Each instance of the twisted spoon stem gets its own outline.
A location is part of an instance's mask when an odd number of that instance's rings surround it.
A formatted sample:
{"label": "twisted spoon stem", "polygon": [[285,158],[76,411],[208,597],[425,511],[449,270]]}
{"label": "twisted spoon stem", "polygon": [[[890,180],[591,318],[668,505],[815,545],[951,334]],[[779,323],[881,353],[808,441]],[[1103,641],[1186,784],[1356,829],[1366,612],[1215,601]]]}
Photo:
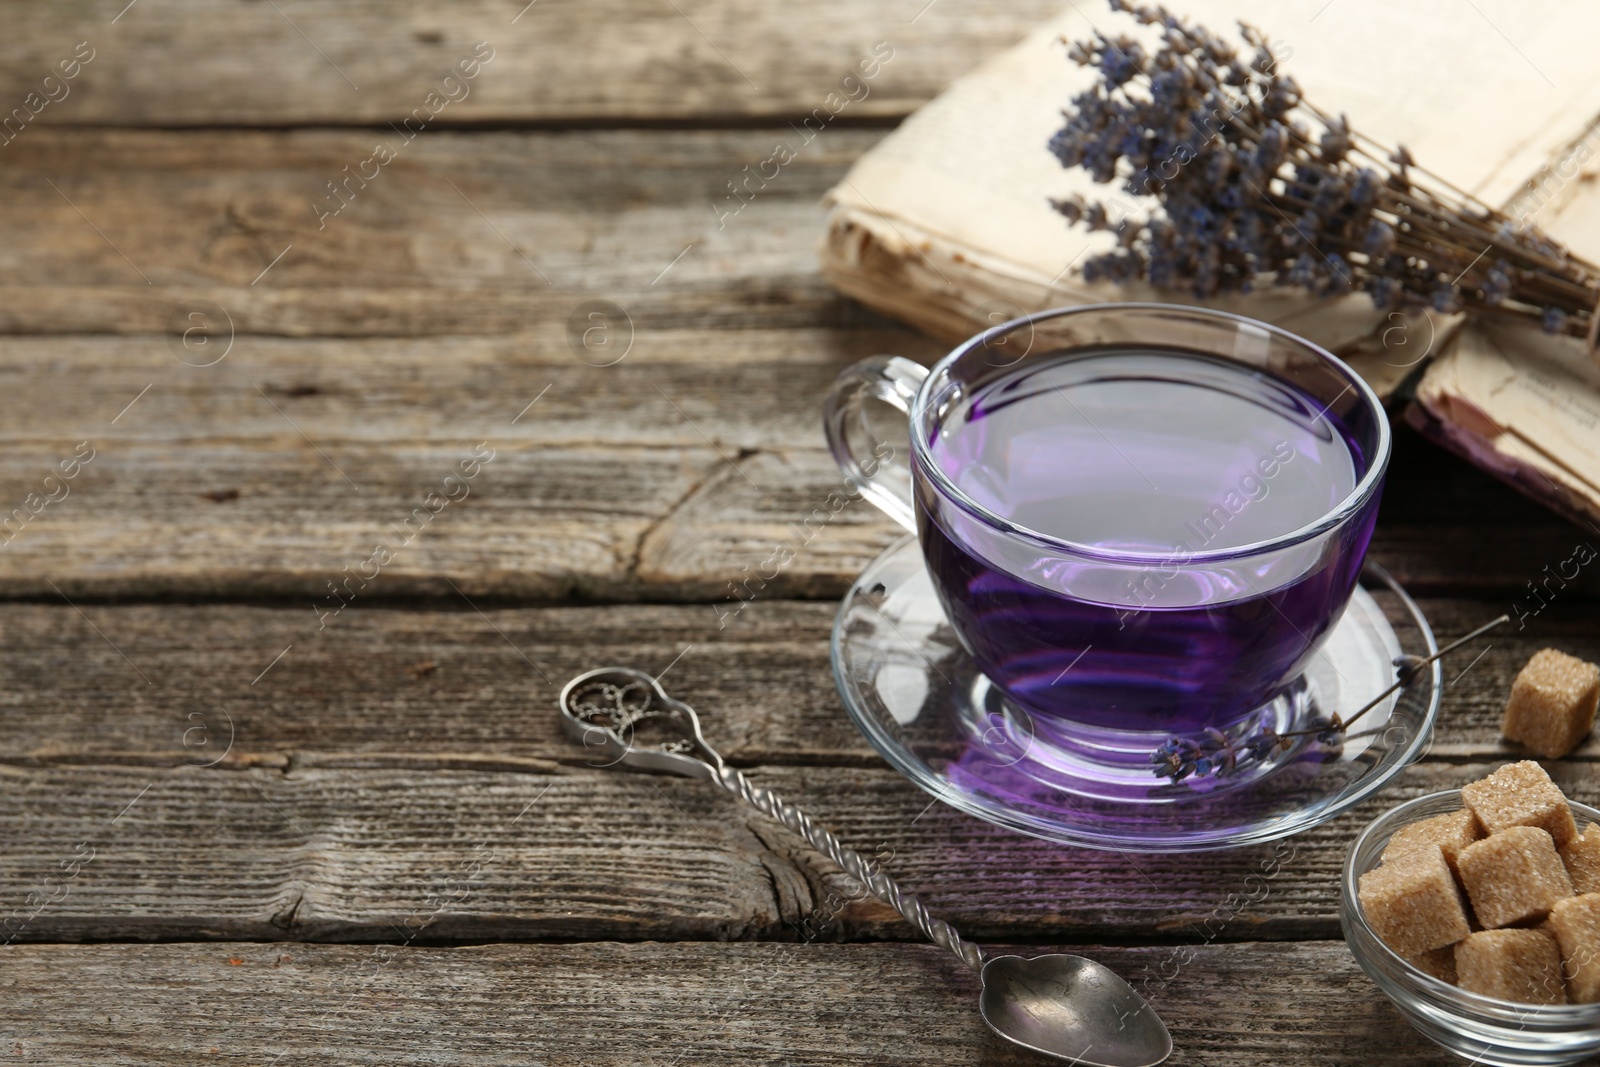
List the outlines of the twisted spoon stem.
{"label": "twisted spoon stem", "polygon": [[903,892],[897,883],[853,850],[843,845],[831,832],[815,823],[805,812],[752,783],[739,770],[718,765],[715,780],[727,790],[802,837],[916,927],[933,942],[949,950],[975,971],[981,971],[985,957],[978,946],[961,938],[950,924],[931,915],[919,900]]}
{"label": "twisted spoon stem", "polygon": [[[565,731],[586,747],[597,746],[614,757],[606,766],[624,764],[644,770],[710,780],[802,837],[916,927],[933,942],[949,950],[975,971],[983,969],[985,956],[976,944],[963,940],[949,924],[930,915],[920,901],[902,891],[898,884],[840,841],[801,810],[750,782],[740,771],[729,767],[702,735],[698,717],[691,707],[666,695],[657,678],[632,668],[614,667],[585,672],[568,682],[559,697]],[[636,731],[643,723],[673,735],[666,742],[640,743]]]}

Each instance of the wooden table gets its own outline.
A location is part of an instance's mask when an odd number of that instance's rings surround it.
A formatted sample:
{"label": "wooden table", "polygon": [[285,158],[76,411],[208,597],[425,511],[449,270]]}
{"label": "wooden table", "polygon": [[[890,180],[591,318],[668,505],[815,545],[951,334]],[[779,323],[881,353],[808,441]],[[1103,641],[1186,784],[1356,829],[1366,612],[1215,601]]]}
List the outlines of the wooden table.
{"label": "wooden table", "polygon": [[[990,1064],[1035,1062],[989,1038],[973,1009],[974,979],[781,830],[700,784],[594,770],[557,730],[556,687],[578,670],[618,662],[664,672],[734,762],[870,852],[933,909],[988,945],[1078,946],[1141,984],[1173,1026],[1181,1065],[1446,1063],[1382,1001],[1338,939],[1335,879],[1346,843],[1377,805],[1289,841],[1265,900],[1239,905],[1245,879],[1274,849],[1138,861],[1015,837],[936,804],[885,765],[843,717],[830,678],[825,640],[838,595],[895,531],[864,504],[848,507],[730,623],[715,606],[838,482],[819,433],[819,398],[840,367],[881,350],[932,360],[940,347],[833,294],[815,274],[821,195],[884,129],[1055,8],[1052,0],[824,0],[781,6],[746,0],[400,0],[143,0],[44,5],[0,2],[0,104],[19,107],[81,40],[93,58],[0,148],[1,512],[12,515],[0,555],[0,931],[0,1059],[47,1064]],[[1409,586],[1445,639],[1509,608],[1542,569],[1592,539],[1402,430],[1373,555]],[[1465,781],[1511,754],[1496,730],[1501,696],[1524,658],[1545,643],[1600,659],[1591,574],[1455,673],[1433,749],[1383,801]],[[897,50],[872,90],[724,226],[711,205],[881,39]],[[478,40],[494,55],[412,141],[390,127],[426,103]],[[1593,741],[1554,772],[1582,800],[1597,801]]]}

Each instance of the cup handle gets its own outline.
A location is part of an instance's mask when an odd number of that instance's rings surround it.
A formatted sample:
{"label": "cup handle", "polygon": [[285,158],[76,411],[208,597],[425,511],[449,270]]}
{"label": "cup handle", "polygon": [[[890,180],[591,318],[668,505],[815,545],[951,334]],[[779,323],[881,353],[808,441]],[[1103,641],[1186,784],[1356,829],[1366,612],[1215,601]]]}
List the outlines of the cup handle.
{"label": "cup handle", "polygon": [[864,401],[869,398],[882,401],[909,415],[911,404],[930,371],[913,361],[897,356],[876,356],[855,363],[837,377],[824,403],[824,428],[831,453],[849,483],[869,501],[911,533],[916,531],[909,455],[897,462],[901,450],[909,447],[909,432],[899,440],[898,447],[874,434],[865,416]]}

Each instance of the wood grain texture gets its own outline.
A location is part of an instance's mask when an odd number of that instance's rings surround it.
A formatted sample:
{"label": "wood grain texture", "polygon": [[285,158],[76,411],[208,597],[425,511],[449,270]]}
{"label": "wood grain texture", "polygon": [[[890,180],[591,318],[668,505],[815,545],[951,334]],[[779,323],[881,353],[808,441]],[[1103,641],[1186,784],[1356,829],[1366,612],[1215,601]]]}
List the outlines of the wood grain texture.
{"label": "wood grain texture", "polygon": [[[286,421],[283,432],[268,439],[149,444],[106,442],[65,499],[23,522],[0,562],[11,595],[90,597],[284,597],[311,606],[422,596],[462,603],[461,596],[527,600],[665,598],[709,600],[723,595],[780,542],[808,537],[807,552],[768,587],[773,594],[834,596],[894,535],[888,523],[859,502],[819,522],[815,536],[794,532],[842,483],[826,454],[769,452],[736,461],[712,447],[516,446],[492,435],[412,444],[302,439]],[[73,442],[21,446],[11,450],[13,498],[7,509],[22,508],[60,457],[73,455]],[[465,490],[470,496],[431,515],[424,505],[472,454],[476,441],[489,441],[495,457]],[[369,564],[380,544],[390,553],[375,572]]]}
{"label": "wood grain texture", "polygon": [[700,123],[807,115],[883,40],[893,46],[892,56],[841,113],[855,119],[903,116],[988,56],[1010,45],[1059,8],[1046,0],[1004,4],[989,0],[943,0],[919,16],[925,2],[830,0],[790,9],[747,0],[680,0],[668,5],[635,0],[456,0],[444,8],[412,0],[399,3],[286,0],[260,5],[203,0],[137,5],[115,19],[123,4],[39,5],[13,0],[0,7],[8,32],[0,57],[0,99],[18,104],[80,40],[97,49],[63,100],[45,107],[37,123],[140,126],[382,124],[409,116],[479,40],[493,47],[493,57],[466,87],[445,89],[455,99],[432,119],[435,124],[687,120]]}
{"label": "wood grain texture", "polygon": [[[364,603],[410,598],[522,600],[723,600],[782,544],[798,550],[761,595],[835,598],[897,530],[861,501],[832,508],[844,483],[822,446],[818,411],[832,377],[854,360],[887,348],[930,359],[932,345],[886,327],[801,330],[669,330],[649,336],[650,350],[609,369],[583,365],[565,351],[524,350],[511,340],[460,339],[442,359],[437,343],[248,339],[212,368],[184,366],[158,340],[111,337],[17,338],[0,348],[1,518],[23,507],[52,468],[88,440],[96,452],[63,499],[12,525],[0,553],[0,597],[65,595],[75,599],[269,597],[309,604],[385,543],[395,556],[359,594]],[[1372,555],[1415,592],[1474,592],[1533,609],[1527,584],[1569,557],[1584,534],[1410,434],[1402,434]],[[464,499],[441,510],[415,538],[400,529],[481,442],[495,451]],[[1586,571],[1557,601],[1593,600],[1600,578]]]}
{"label": "wood grain texture", "polygon": [[[622,303],[640,331],[714,321],[771,327],[827,324],[849,305],[816,276],[815,240],[824,219],[821,196],[880,132],[829,128],[807,142],[782,125],[750,131],[425,133],[408,142],[392,131],[34,131],[6,146],[0,221],[28,253],[0,258],[7,331],[155,333],[172,329],[190,301],[211,300],[223,307],[238,333],[399,336],[525,333],[543,336],[564,351],[567,314],[582,300],[600,296]],[[732,197],[729,187],[787,136],[796,157],[775,176]],[[382,167],[362,165],[381,143],[396,156]]]}
{"label": "wood grain texture", "polygon": [[[164,939],[386,940],[401,928],[433,942],[551,939],[803,939],[916,938],[916,933],[790,834],[704,783],[526,760],[494,769],[358,769],[303,761],[284,768],[0,767],[0,834],[9,844],[0,864],[0,925],[16,941]],[[838,767],[764,767],[749,771],[754,780],[805,808],[969,936],[990,940],[1223,940],[1337,938],[1337,875],[1351,839],[1385,804],[1480,778],[1497,765],[1426,763],[1410,769],[1376,802],[1286,842],[1219,853],[1161,857],[1070,849],[1009,833],[936,804],[892,770]],[[1577,800],[1600,800],[1589,764],[1553,764],[1553,774]]]}
{"label": "wood grain texture", "polygon": [[[79,606],[15,603],[0,607],[0,760],[37,765],[121,764],[161,769],[219,760],[223,766],[509,769],[555,762],[580,766],[586,757],[560,733],[554,693],[567,678],[601,665],[622,665],[662,673],[669,691],[695,705],[720,752],[743,767],[781,764],[883,766],[840,707],[827,657],[832,603],[756,599],[732,617],[708,604],[474,610],[459,597],[453,611],[351,608],[319,627],[311,605],[277,608],[228,605]],[[1550,645],[1592,661],[1600,660],[1592,605],[1556,603],[1519,630],[1510,625],[1446,660],[1446,691],[1431,755],[1456,760],[1511,758],[1521,750],[1499,737],[1500,714],[1513,677],[1534,651]],[[1422,600],[1442,641],[1473,629],[1497,606],[1474,600]],[[1590,737],[1573,758],[1600,757],[1600,739]]]}
{"label": "wood grain texture", "polygon": [[[9,1009],[0,1020],[0,1042],[19,1061],[57,1064],[275,1062],[286,1067],[313,1063],[506,1065],[535,1063],[561,1067],[649,1064],[894,1065],[1032,1065],[1041,1062],[989,1034],[976,1011],[977,981],[956,959],[931,946],[896,945],[594,944],[450,948],[179,944],[22,947],[10,950],[0,982]],[[1187,966],[1175,968],[1168,949],[1097,947],[1088,951],[1145,989],[1174,1034],[1175,1066],[1241,1067],[1324,1062],[1443,1067],[1449,1058],[1410,1029],[1358,968],[1341,942],[1313,942],[1291,946],[1250,944],[1201,947]],[[1141,975],[1177,974],[1158,986]]]}
{"label": "wood grain texture", "polygon": [[[1496,736],[1500,697],[1526,654],[1545,643],[1597,659],[1592,575],[1488,648],[1452,685],[1432,753],[1375,803],[1281,845],[1168,860],[1072,850],[1006,833],[936,804],[881,762],[844,718],[828,677],[827,634],[837,596],[896,532],[862,503],[846,507],[811,538],[802,525],[841,483],[819,439],[818,403],[840,368],[884,350],[931,362],[942,349],[836,295],[816,274],[822,195],[887,126],[1057,9],[1058,0],[755,4],[747,0],[518,0],[54,4],[0,0],[0,115],[85,39],[96,53],[70,90],[0,148],[0,610],[0,1054],[20,1062],[113,1063],[1026,1064],[978,1023],[973,978],[787,832],[700,783],[601,770],[558,734],[552,692],[570,674],[610,660],[654,669],[704,713],[708,735],[758,781],[806,807],[969,934],[987,941],[1084,944],[1139,985],[1173,1025],[1180,1064],[1442,1063],[1363,978],[1337,938],[1336,877],[1349,839],[1383,803],[1472,779],[1512,753]],[[1584,535],[1403,433],[1373,554],[1417,592],[1444,637],[1502,611]],[[496,58],[414,141],[392,129],[479,39]],[[895,57],[814,141],[794,129],[880,39]],[[734,617],[729,584],[798,536],[805,550]],[[415,537],[418,510],[482,441],[495,456]],[[35,508],[48,474],[84,440],[96,451],[62,498]],[[796,155],[745,204],[729,192],[782,142]],[[1593,741],[1554,773],[1579,798],[1595,801]],[[329,594],[381,542],[399,546],[379,574]],[[376,176],[329,192],[382,144],[396,153]],[[1276,859],[1265,897],[1239,904],[1248,877]]]}

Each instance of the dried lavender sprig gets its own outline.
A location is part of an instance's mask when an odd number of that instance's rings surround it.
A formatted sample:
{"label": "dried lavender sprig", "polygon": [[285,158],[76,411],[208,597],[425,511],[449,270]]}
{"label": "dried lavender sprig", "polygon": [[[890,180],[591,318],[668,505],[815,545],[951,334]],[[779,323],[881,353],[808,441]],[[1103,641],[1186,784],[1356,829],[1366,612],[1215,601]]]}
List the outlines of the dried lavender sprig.
{"label": "dried lavender sprig", "polygon": [[[1446,236],[1463,237],[1463,231],[1476,232],[1478,238],[1489,242],[1489,247],[1526,256],[1551,271],[1559,272],[1568,266],[1537,247],[1522,247],[1506,241],[1497,232],[1500,227],[1515,224],[1507,215],[1486,205],[1411,161],[1407,168],[1409,190],[1394,190],[1387,195],[1409,209],[1405,219],[1414,227],[1418,221],[1427,222],[1432,214],[1457,232]],[[1461,199],[1459,204],[1453,206],[1416,184],[1413,174],[1420,174],[1444,186]],[[1573,285],[1579,295],[1592,294],[1590,290],[1554,273],[1532,277],[1529,281],[1545,281]],[[1351,152],[1359,152],[1380,165],[1383,159],[1356,146],[1357,141],[1371,141],[1353,129],[1348,131],[1352,144]],[[1304,98],[1298,103],[1326,125],[1335,122]],[[1237,120],[1242,139],[1258,143],[1260,136],[1245,123]],[[1314,159],[1296,163],[1325,176],[1334,173]],[[1312,143],[1309,138],[1290,127],[1289,136],[1309,147]],[[1309,206],[1308,202],[1284,195],[1273,199],[1299,206]],[[1479,215],[1462,214],[1460,204],[1468,205]],[[1417,198],[1413,193],[1421,193],[1436,203]],[[1495,230],[1481,224],[1489,222],[1497,224]],[[1482,258],[1480,253],[1473,256],[1475,260]],[[1450,251],[1465,252],[1460,247]]]}
{"label": "dried lavender sprig", "polygon": [[[1347,729],[1391,694],[1410,685],[1415,679],[1417,672],[1459,648],[1468,642],[1509,621],[1510,615],[1504,614],[1450,643],[1427,657],[1402,656],[1402,662],[1397,662],[1397,680],[1395,684],[1360,709],[1347,720],[1339,724],[1340,729]],[[1333,718],[1338,723],[1338,715]]]}
{"label": "dried lavender sprig", "polygon": [[1494,628],[1511,620],[1509,615],[1501,615],[1425,657],[1406,655],[1395,659],[1396,681],[1345,720],[1336,713],[1310,728],[1280,733],[1266,724],[1237,742],[1214,728],[1208,728],[1199,739],[1170,737],[1151,754],[1150,760],[1159,776],[1167,776],[1175,783],[1187,777],[1222,776],[1251,761],[1262,762],[1275,750],[1289,745],[1296,737],[1314,737],[1328,745],[1350,738],[1349,728],[1395,693],[1411,685],[1421,670]]}
{"label": "dried lavender sprig", "polygon": [[1363,288],[1380,307],[1428,304],[1444,312],[1474,307],[1543,318],[1547,329],[1583,335],[1596,320],[1593,309],[1600,292],[1600,269],[1571,255],[1539,231],[1526,228],[1418,166],[1403,148],[1388,150],[1306,102],[1294,80],[1279,73],[1264,34],[1242,23],[1239,32],[1256,56],[1245,64],[1232,43],[1161,8],[1111,0],[1112,7],[1162,31],[1162,47],[1150,53],[1133,37],[1104,35],[1071,45],[1070,58],[1100,69],[1099,83],[1075,98],[1065,126],[1050,145],[1064,165],[1084,167],[1101,183],[1119,181],[1128,192],[1155,195],[1163,210],[1150,218],[1113,220],[1104,205],[1073,198],[1055,204],[1070,220],[1117,233],[1119,248],[1086,262],[1085,277],[1124,281],[1141,278],[1159,286],[1188,285],[1201,299],[1222,291],[1248,291],[1264,279],[1330,296]]}
{"label": "dried lavender sprig", "polygon": [[[1487,241],[1489,247],[1472,256],[1474,261],[1481,261],[1481,253],[1491,248],[1524,256],[1551,273],[1535,274],[1526,279],[1531,283],[1547,282],[1566,287],[1572,295],[1582,298],[1594,295],[1594,290],[1559,274],[1570,265],[1534,246],[1526,248],[1504,240],[1499,234],[1499,228],[1515,224],[1509,217],[1459,190],[1443,179],[1425,170],[1413,161],[1407,168],[1407,174],[1421,174],[1443,185],[1479,215],[1466,214],[1411,181],[1410,192],[1395,190],[1391,194],[1395,201],[1410,209],[1405,218],[1414,228],[1419,221],[1428,222],[1430,215],[1437,214],[1438,220],[1456,232],[1444,236],[1459,239],[1475,233],[1475,239]],[[1303,98],[1299,104],[1325,122],[1333,121]],[[1355,131],[1349,130],[1352,140],[1371,141]],[[1351,148],[1380,163],[1382,159],[1358,148]],[[1437,202],[1432,204],[1417,197],[1412,193],[1423,193]],[[1467,253],[1468,249],[1457,247],[1449,251]],[[1311,169],[1319,169],[1316,162],[1304,164]],[[1493,230],[1482,224],[1490,222],[1497,224]],[[1286,202],[1293,202],[1293,198],[1283,197]],[[1241,129],[1248,134],[1248,129],[1241,124]]]}

